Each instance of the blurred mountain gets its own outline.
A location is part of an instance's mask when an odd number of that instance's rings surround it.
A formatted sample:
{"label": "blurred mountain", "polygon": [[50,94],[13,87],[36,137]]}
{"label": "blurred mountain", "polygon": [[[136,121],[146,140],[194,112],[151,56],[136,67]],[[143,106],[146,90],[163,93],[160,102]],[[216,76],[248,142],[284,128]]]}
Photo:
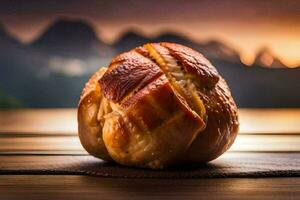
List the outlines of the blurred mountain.
{"label": "blurred mountain", "polygon": [[31,47],[39,50],[40,51],[45,51],[52,54],[57,55],[68,57],[75,57],[73,56],[84,58],[89,57],[93,55],[100,56],[110,56],[111,50],[110,46],[99,40],[96,34],[91,25],[90,25],[85,22],[81,21],[59,20],[54,23],[36,40],[30,45]]}
{"label": "blurred mountain", "polygon": [[165,33],[160,35],[156,37],[150,38],[145,37],[133,31],[129,31],[122,36],[113,46],[117,49],[118,53],[122,52],[127,51],[133,48],[144,44],[148,42],[171,42],[176,43],[183,44],[200,52],[205,56],[211,59],[215,59],[228,60],[233,62],[240,63],[240,57],[238,52],[232,48],[218,41],[214,40],[209,41],[205,43],[198,43],[194,42],[183,36],[173,33]]}
{"label": "blurred mountain", "polygon": [[239,107],[300,107],[300,86],[300,68],[267,68],[259,66],[246,66],[242,64],[234,64],[228,61],[216,60],[210,60],[224,78],[230,87],[230,88],[235,100]]}
{"label": "blurred mountain", "polygon": [[10,36],[5,30],[3,25],[1,23],[0,25],[0,39],[1,45],[17,45],[20,43],[18,42],[17,41],[17,40]]}
{"label": "blurred mountain", "polygon": [[[99,55],[99,51],[96,47],[102,44],[96,37],[84,40],[90,42],[84,46],[80,38],[84,35],[90,37],[95,36],[93,29],[81,22],[73,22],[59,21],[51,27],[37,40],[31,44],[27,45],[22,44],[11,38],[4,29],[0,30],[0,65],[1,69],[0,78],[0,86],[6,96],[17,99],[24,107],[61,107],[76,106],[80,91],[91,73],[98,69],[101,63],[101,59]],[[0,101],[3,105],[3,101]]]}
{"label": "blurred mountain", "polygon": [[0,88],[4,91],[0,95],[0,107],[18,107],[22,105],[26,107],[75,107],[82,89],[89,76],[101,66],[107,66],[113,56],[148,42],[155,42],[162,41],[179,43],[190,47],[204,54],[224,77],[227,81],[237,102],[240,107],[300,107],[300,82],[300,68],[288,69],[268,49],[264,48],[259,52],[253,66],[249,67],[241,63],[239,53],[228,45],[216,40],[212,40],[204,43],[197,43],[181,35],[173,33],[167,33],[151,38],[145,37],[133,31],[129,31],[113,44],[108,44],[98,38],[93,27],[82,21],[59,20],[51,25],[39,38],[30,44],[26,45],[20,43],[9,35],[0,24]]}
{"label": "blurred mountain", "polygon": [[285,66],[279,58],[275,57],[269,48],[265,47],[264,47],[260,49],[257,54],[253,65],[256,66],[271,68],[287,68],[287,66]]}
{"label": "blurred mountain", "polygon": [[150,41],[149,40],[149,39],[137,33],[132,31],[129,31],[125,33],[113,44],[112,45],[117,51],[117,53],[119,53],[123,52],[128,51],[136,47],[144,44]]}

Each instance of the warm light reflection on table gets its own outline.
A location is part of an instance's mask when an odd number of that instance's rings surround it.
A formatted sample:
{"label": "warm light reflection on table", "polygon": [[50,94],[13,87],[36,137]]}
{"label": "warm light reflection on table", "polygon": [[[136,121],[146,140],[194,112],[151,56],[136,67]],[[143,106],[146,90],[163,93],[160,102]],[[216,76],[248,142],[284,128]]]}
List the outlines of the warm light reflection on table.
{"label": "warm light reflection on table", "polygon": [[[86,154],[80,144],[77,134],[76,109],[29,109],[27,110],[22,110],[0,111],[0,152],[9,153],[17,153],[21,151],[36,153],[58,153],[62,151],[72,154]],[[273,151],[278,152],[295,152],[300,151],[300,109],[239,109],[240,123],[240,133],[230,150],[231,152],[240,151],[267,152]]]}
{"label": "warm light reflection on table", "polygon": [[[27,110],[0,111],[0,132],[18,132],[26,130],[31,132],[64,133],[76,134],[77,130],[76,109],[29,109]],[[290,133],[300,133],[300,108],[296,109],[239,109],[240,125],[240,133],[283,133],[281,134]]]}

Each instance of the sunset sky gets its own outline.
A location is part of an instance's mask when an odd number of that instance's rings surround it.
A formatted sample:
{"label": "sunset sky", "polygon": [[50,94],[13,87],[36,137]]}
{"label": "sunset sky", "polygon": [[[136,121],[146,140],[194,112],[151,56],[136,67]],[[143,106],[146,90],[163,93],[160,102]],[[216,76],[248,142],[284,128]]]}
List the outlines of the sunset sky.
{"label": "sunset sky", "polygon": [[243,62],[250,64],[252,62],[256,52],[261,48],[265,46],[269,47],[275,55],[281,59],[284,63],[291,67],[300,66],[300,1],[295,0],[285,1],[274,0],[264,1],[255,0],[251,1],[242,0],[218,1],[205,0],[195,1],[180,0],[166,1],[162,0],[144,1],[119,1],[115,0],[99,1],[85,1],[81,0],[73,1],[60,0],[38,1],[27,0],[11,1],[7,0],[0,3],[0,21],[9,33],[23,42],[30,42],[39,36],[52,23],[60,17],[68,17],[74,19],[84,19],[89,21],[93,25],[100,38],[108,42],[112,42],[118,38],[122,33],[130,29],[134,29],[147,36],[154,36],[162,32],[170,31],[179,33],[187,36],[196,41],[205,41],[211,39],[216,39],[222,41],[238,50],[241,54]]}

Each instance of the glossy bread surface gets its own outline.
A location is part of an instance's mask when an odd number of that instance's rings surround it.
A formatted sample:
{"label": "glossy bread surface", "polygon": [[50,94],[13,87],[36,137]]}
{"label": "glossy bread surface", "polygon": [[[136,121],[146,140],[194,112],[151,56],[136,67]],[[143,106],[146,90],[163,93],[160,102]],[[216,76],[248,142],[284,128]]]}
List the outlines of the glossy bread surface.
{"label": "glossy bread surface", "polygon": [[114,58],[107,69],[101,68],[90,80],[83,91],[78,108],[78,120],[80,140],[87,151],[97,157],[107,160],[112,160],[123,165],[157,169],[179,164],[210,161],[225,152],[232,144],[238,131],[238,124],[237,109],[226,83],[220,76],[214,67],[199,53],[187,47],[171,43],[150,43],[119,55]]}

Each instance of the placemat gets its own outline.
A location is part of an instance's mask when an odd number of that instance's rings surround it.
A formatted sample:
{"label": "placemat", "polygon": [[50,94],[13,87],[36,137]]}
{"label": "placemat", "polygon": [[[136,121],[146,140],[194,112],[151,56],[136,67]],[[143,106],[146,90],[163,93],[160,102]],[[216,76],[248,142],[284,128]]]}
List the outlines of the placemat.
{"label": "placemat", "polygon": [[209,163],[200,165],[191,165],[163,170],[157,170],[141,169],[121,166],[114,163],[106,162],[88,155],[84,156],[23,156],[18,158],[18,156],[0,156],[0,174],[24,174],[63,175],[85,175],[106,177],[127,178],[216,178],[239,177],[300,177],[300,153],[228,153],[223,156]]}

